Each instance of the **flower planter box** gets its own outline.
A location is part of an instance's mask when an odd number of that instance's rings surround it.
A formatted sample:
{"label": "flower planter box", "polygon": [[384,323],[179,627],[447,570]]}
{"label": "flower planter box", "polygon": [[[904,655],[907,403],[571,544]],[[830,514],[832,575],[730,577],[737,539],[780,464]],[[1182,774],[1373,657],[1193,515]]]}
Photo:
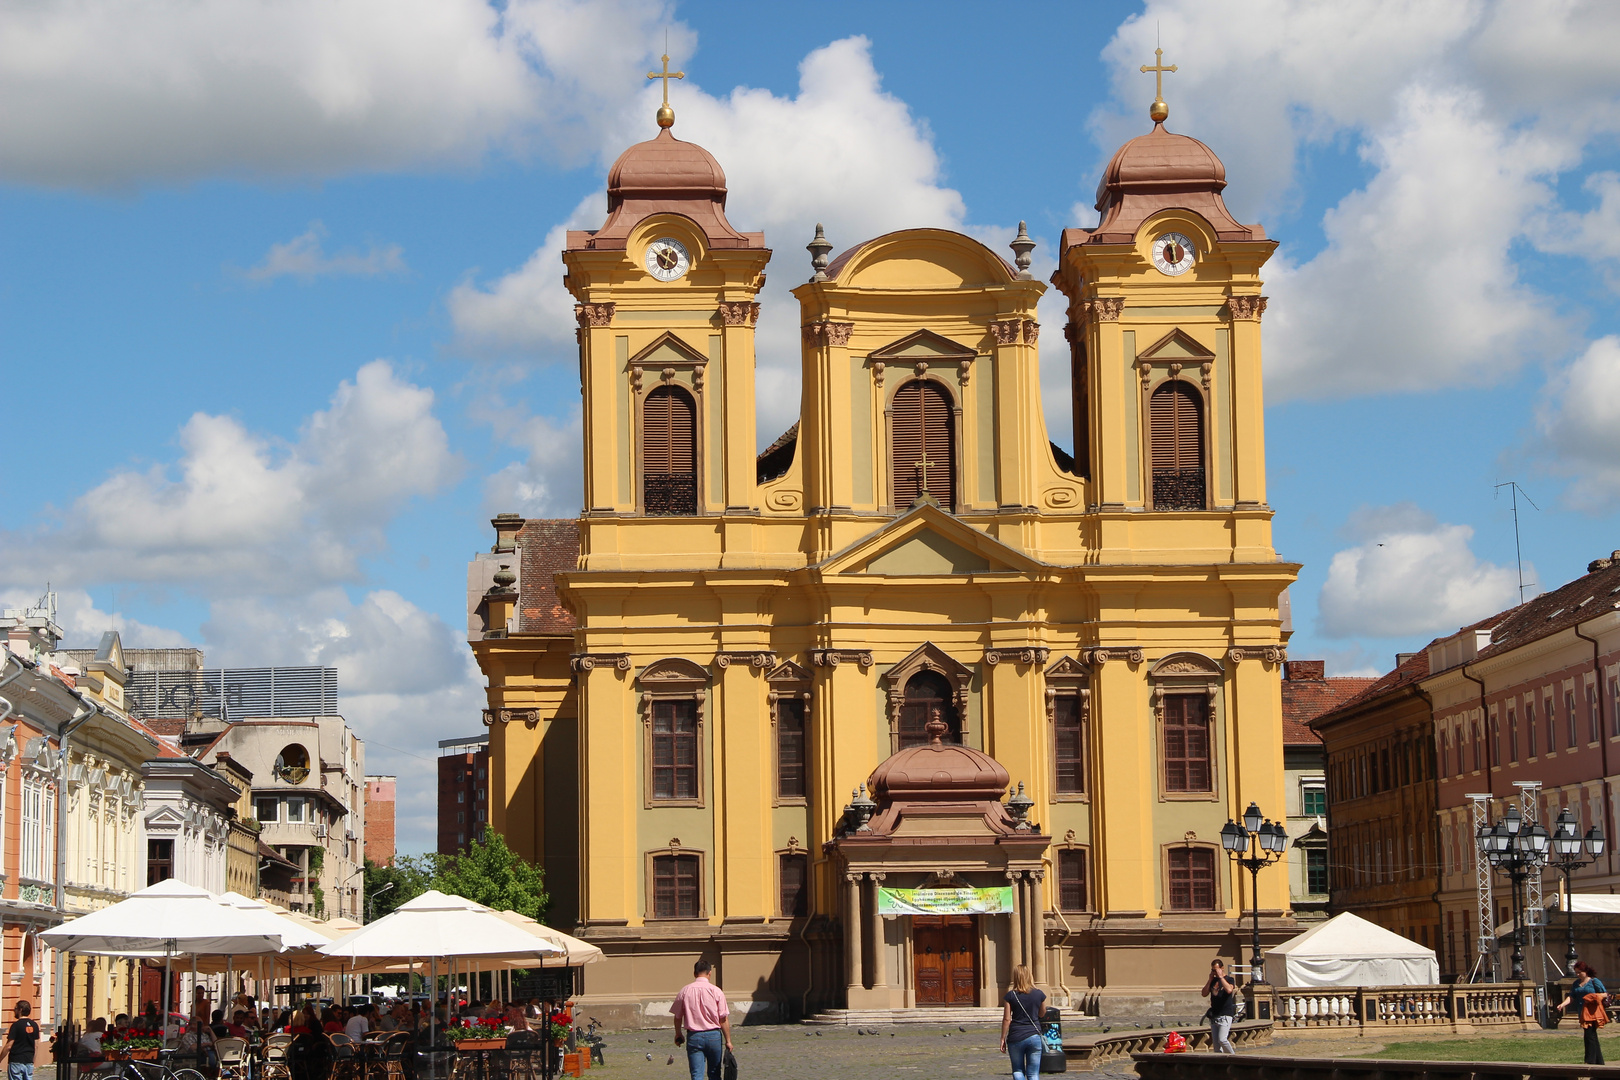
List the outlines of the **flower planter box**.
{"label": "flower planter box", "polygon": [[158,1061],[161,1052],[157,1049],[139,1049],[128,1052],[129,1059],[137,1061]]}
{"label": "flower planter box", "polygon": [[505,1048],[506,1042],[505,1037],[496,1039],[466,1039],[455,1044],[457,1051],[493,1050]]}

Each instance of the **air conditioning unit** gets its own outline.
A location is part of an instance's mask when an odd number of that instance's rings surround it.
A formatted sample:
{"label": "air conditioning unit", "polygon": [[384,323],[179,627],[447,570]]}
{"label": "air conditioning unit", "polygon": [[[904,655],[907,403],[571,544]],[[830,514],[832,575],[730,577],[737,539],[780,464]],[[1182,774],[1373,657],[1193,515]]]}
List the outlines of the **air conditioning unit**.
{"label": "air conditioning unit", "polygon": [[329,834],[328,826],[323,823],[315,825],[315,834],[318,839],[326,839]]}

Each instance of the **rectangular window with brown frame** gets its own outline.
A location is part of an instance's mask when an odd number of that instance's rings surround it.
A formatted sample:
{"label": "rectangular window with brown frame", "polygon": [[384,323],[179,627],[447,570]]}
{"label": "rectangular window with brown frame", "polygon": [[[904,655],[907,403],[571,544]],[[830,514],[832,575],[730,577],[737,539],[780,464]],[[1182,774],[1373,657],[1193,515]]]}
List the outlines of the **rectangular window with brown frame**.
{"label": "rectangular window with brown frame", "polygon": [[1564,695],[1564,702],[1568,739],[1568,749],[1575,749],[1578,744],[1578,728],[1576,712],[1574,690],[1566,689]]}
{"label": "rectangular window with brown frame", "polygon": [[702,917],[701,858],[695,854],[671,854],[655,855],[652,860],[652,880],[653,890],[652,917],[662,919],[685,919]]}
{"label": "rectangular window with brown frame", "polygon": [[693,801],[699,798],[698,783],[698,741],[697,702],[692,699],[660,699],[652,702],[652,795],[655,800]]}
{"label": "rectangular window with brown frame", "polygon": [[1213,911],[1217,909],[1217,892],[1215,875],[1216,853],[1213,848],[1198,846],[1182,846],[1168,849],[1168,911]]}
{"label": "rectangular window with brown frame", "polygon": [[1507,716],[1509,732],[1509,762],[1515,764],[1519,762],[1519,729],[1516,708],[1510,705],[1507,710]]}
{"label": "rectangular window with brown frame", "polygon": [[1203,510],[1206,505],[1205,455],[1201,398],[1188,382],[1171,378],[1156,388],[1149,401],[1149,420],[1153,510]]}
{"label": "rectangular window with brown frame", "polygon": [[1202,793],[1211,792],[1213,775],[1209,699],[1206,694],[1168,693],[1163,696],[1163,748],[1165,787],[1168,792]]}
{"label": "rectangular window with brown frame", "polygon": [[1078,694],[1064,694],[1053,698],[1054,757],[1056,772],[1056,792],[1060,795],[1084,795],[1087,791],[1087,744],[1084,702]]}
{"label": "rectangular window with brown frame", "polygon": [[785,799],[804,799],[806,794],[806,702],[802,697],[782,695],[776,702],[776,745],[778,797]]}
{"label": "rectangular window with brown frame", "polygon": [[808,857],[805,852],[789,852],[778,855],[779,897],[779,914],[786,918],[800,917],[809,914]]}
{"label": "rectangular window with brown frame", "polygon": [[1091,910],[1089,887],[1089,851],[1084,848],[1060,848],[1057,852],[1057,865],[1059,909],[1068,912],[1083,912]]}

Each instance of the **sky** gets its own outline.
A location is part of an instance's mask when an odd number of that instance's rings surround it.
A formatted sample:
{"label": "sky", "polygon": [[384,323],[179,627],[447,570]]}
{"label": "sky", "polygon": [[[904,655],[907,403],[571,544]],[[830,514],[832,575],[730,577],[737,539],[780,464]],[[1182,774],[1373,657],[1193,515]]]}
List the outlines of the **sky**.
{"label": "sky", "polygon": [[[787,287],[810,273],[804,246],[820,221],[837,249],[897,227],[959,228],[1000,249],[1026,219],[1044,280],[1062,227],[1093,225],[1099,171],[1122,140],[1147,131],[1154,42],[1164,48],[1171,129],[1205,140],[1226,163],[1229,208],[1280,243],[1266,270],[1265,350],[1269,487],[1278,551],[1305,566],[1292,590],[1293,658],[1324,657],[1332,674],[1382,673],[1404,652],[1518,600],[1576,577],[1620,544],[1620,189],[1619,6],[1590,2],[1297,3],[1275,0],[999,5],[906,2],[789,4],[546,0],[67,0],[0,7],[0,383],[13,433],[0,484],[0,602],[15,607],[55,588],[71,647],[118,628],[126,647],[200,646],[210,665],[328,664],[339,668],[340,709],[366,741],[368,771],[400,775],[400,850],[432,847],[436,741],[481,732],[482,683],[465,642],[465,564],[491,543],[494,512],[567,517],[579,510],[579,403],[571,302],[561,286],[562,230],[601,225],[606,169],[626,146],[653,136],[658,89],[644,77],[666,49],[687,78],[671,85],[679,135],[711,150],[728,173],[730,220],[774,248],[759,331],[759,445],[767,445],[797,416],[797,315]],[[1052,438],[1069,445],[1063,317],[1054,292],[1043,301],[1042,371]]]}

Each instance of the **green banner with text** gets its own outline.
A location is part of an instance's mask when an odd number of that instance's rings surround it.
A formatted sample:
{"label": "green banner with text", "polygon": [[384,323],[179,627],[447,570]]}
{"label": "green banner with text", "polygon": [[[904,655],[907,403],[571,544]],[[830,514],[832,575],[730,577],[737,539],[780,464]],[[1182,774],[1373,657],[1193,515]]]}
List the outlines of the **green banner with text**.
{"label": "green banner with text", "polygon": [[1013,891],[1011,887],[974,888],[968,887],[950,888],[894,889],[879,887],[877,905],[879,915],[946,915],[1011,913],[1013,909]]}

